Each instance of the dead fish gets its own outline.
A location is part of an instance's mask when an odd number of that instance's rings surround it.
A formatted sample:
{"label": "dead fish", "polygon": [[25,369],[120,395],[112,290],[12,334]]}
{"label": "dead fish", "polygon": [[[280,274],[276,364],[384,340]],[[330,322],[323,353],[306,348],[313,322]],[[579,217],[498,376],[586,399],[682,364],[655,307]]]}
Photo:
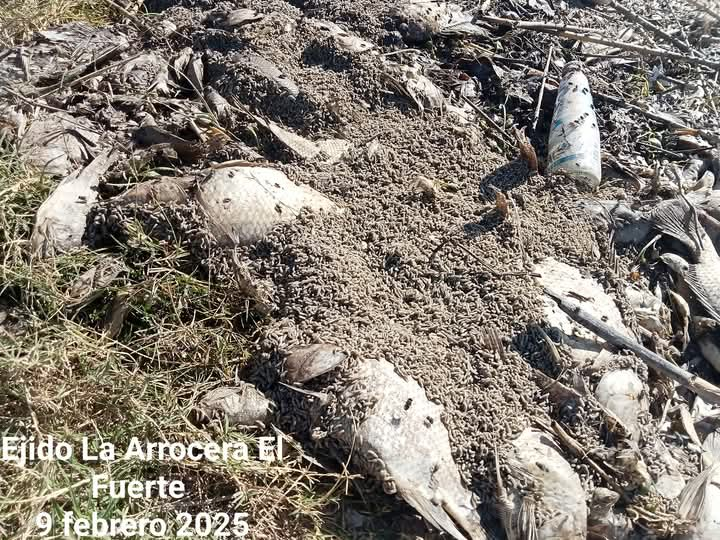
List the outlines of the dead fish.
{"label": "dead fish", "polygon": [[653,467],[652,474],[654,489],[659,495],[668,500],[674,501],[679,497],[686,484],[685,478],[680,472],[680,463],[675,459],[670,451],[664,443],[660,439],[656,439],[653,445]]}
{"label": "dead fish", "polygon": [[72,282],[66,294],[66,302],[69,307],[75,307],[87,304],[99,297],[105,290],[121,273],[127,269],[121,260],[108,256],[100,258],[95,264]]}
{"label": "dead fish", "polygon": [[151,146],[166,145],[172,148],[180,158],[186,161],[193,161],[199,158],[203,152],[203,148],[201,144],[197,144],[186,140],[155,125],[149,124],[140,127],[135,133],[134,137],[138,144],[145,146]]}
{"label": "dead fish", "polygon": [[272,403],[259,391],[252,385],[248,383],[242,383],[237,387],[220,387],[209,392],[202,398],[197,407],[200,419],[205,420],[220,420],[230,426],[235,426],[251,428],[264,426],[267,422],[272,408]]}
{"label": "dead fish", "polygon": [[679,519],[690,523],[685,532],[673,536],[673,540],[715,540],[720,537],[720,462],[715,462],[688,483],[680,496],[678,514]]}
{"label": "dead fish", "polygon": [[710,317],[720,322],[720,257],[705,229],[697,219],[697,210],[684,198],[679,198],[660,205],[648,215],[648,220],[661,232],[677,239],[688,248],[691,259],[688,263],[687,269],[679,276],[689,289],[694,299],[703,307]]}
{"label": "dead fish", "polygon": [[720,462],[720,432],[716,429],[708,434],[702,444],[703,454],[703,463],[709,466],[715,462]]}
{"label": "dead fish", "polygon": [[138,56],[126,64],[122,73],[121,82],[128,85],[132,88],[146,92],[156,92],[162,95],[167,95],[171,94],[168,64],[164,59],[153,53],[149,53]]}
{"label": "dead fish", "polygon": [[101,177],[117,159],[117,154],[111,151],[100,153],[87,167],[78,170],[64,179],[37,211],[36,219],[31,238],[33,256],[46,257],[81,246],[83,234],[85,230],[87,214],[97,198],[97,186]]}
{"label": "dead fish", "polygon": [[579,205],[593,220],[596,225],[613,231],[615,242],[620,245],[640,245],[651,233],[652,225],[643,218],[642,213],[633,209],[626,203],[622,201],[604,200],[582,200]]}
{"label": "dead fish", "polygon": [[622,423],[629,432],[632,439],[637,441],[640,436],[639,420],[648,412],[648,403],[646,398],[644,385],[637,375],[631,370],[616,370],[607,372],[601,379],[596,388],[595,394],[600,404],[610,410]]}
{"label": "dead fish", "polygon": [[720,323],[713,319],[705,317],[696,316],[692,318],[692,337],[694,341],[698,346],[704,358],[713,366],[716,371],[720,372]]}
{"label": "dead fish", "polygon": [[328,198],[311,188],[291,182],[283,172],[268,167],[236,166],[215,169],[211,174],[199,187],[196,194],[197,200],[209,218],[211,230],[220,243],[232,245],[247,245],[259,240],[277,224],[295,219],[304,207],[314,211],[341,212],[340,208]]}
{"label": "dead fish", "polygon": [[489,36],[489,31],[473,23],[473,17],[470,13],[464,12],[459,5],[452,3],[428,0],[402,0],[392,9],[391,13],[400,23],[398,29],[406,43],[421,43],[429,40],[436,36],[451,37]]}
{"label": "dead fish", "polygon": [[[597,281],[591,278],[582,276],[578,269],[552,258],[548,257],[535,266],[533,273],[537,275],[535,280],[544,287],[551,290],[560,291],[581,301],[583,307],[624,332],[629,337],[631,336],[614,301]],[[605,347],[604,341],[595,334],[571,320],[558,306],[553,299],[546,295],[543,300],[545,317],[550,326],[559,330],[566,345],[570,347],[574,361],[578,363],[594,359]]]}
{"label": "dead fish", "polygon": [[256,53],[244,53],[235,54],[231,57],[231,61],[235,63],[243,66],[252,71],[257,75],[269,81],[293,99],[299,95],[300,90],[296,83],[291,79],[273,62]]}
{"label": "dead fish", "polygon": [[387,64],[387,79],[391,86],[411,100],[422,113],[426,109],[436,109],[443,110],[448,103],[441,89],[423,74],[421,67],[417,65],[410,66],[389,62]]}
{"label": "dead fish", "polygon": [[690,339],[689,332],[690,309],[684,298],[672,290],[668,289],[667,292],[676,317],[680,324],[682,333],[682,350],[684,351]]}
{"label": "dead fish", "polygon": [[622,514],[616,513],[613,510],[614,505],[618,502],[620,496],[617,492],[601,487],[597,487],[593,492],[589,507],[588,518],[588,540],[623,540],[628,538],[633,528],[632,523],[627,517]]}
{"label": "dead fish", "polygon": [[126,204],[130,203],[140,205],[148,204],[159,205],[171,203],[182,203],[188,200],[188,190],[194,181],[191,177],[162,177],[157,179],[140,183],[130,188],[121,194],[116,196],[112,200],[122,204]]}
{"label": "dead fish", "polygon": [[203,95],[203,84],[205,69],[203,59],[201,54],[194,54],[189,62],[185,71],[185,77],[197,94],[201,96]]}
{"label": "dead fish", "polygon": [[587,535],[587,509],[585,501],[585,493],[579,477],[563,457],[555,441],[547,433],[528,427],[512,443],[512,450],[508,457],[508,466],[515,485],[528,485],[529,480],[531,493],[522,493],[518,488],[510,488],[509,498],[513,505],[512,515],[517,524],[513,534],[519,539],[534,538],[538,540],[584,540]]}
{"label": "dead fish", "polygon": [[91,154],[90,150],[96,146],[100,138],[98,130],[84,118],[76,118],[64,112],[56,112],[32,119],[19,142],[19,150],[28,164],[40,169],[46,174],[51,175],[64,176],[75,167],[84,163]]}
{"label": "dead fish", "polygon": [[172,64],[176,79],[179,83],[184,85],[186,82],[184,74],[193,56],[193,49],[190,47],[186,47],[179,52],[177,56],[173,59]]}
{"label": "dead fish", "polygon": [[293,132],[270,120],[251,114],[254,120],[261,126],[267,130],[281,143],[288,149],[299,157],[305,160],[311,160],[317,158],[324,158],[324,163],[335,163],[341,160],[347,153],[352,146],[349,141],[341,139],[333,139],[314,141],[305,138]]}
{"label": "dead fish", "polygon": [[340,441],[353,456],[362,469],[382,481],[386,492],[398,494],[420,513],[428,522],[457,540],[484,540],[488,537],[480,521],[471,492],[464,487],[453,459],[447,430],[441,421],[442,407],[428,400],[424,391],[414,380],[401,378],[388,361],[368,359],[355,362],[344,374],[343,378],[347,383],[337,395],[337,407],[332,421],[339,427],[329,434]]}
{"label": "dead fish", "polygon": [[652,293],[645,287],[636,283],[625,287],[625,294],[629,301],[639,325],[649,331],[662,337],[668,337],[670,333],[670,320],[669,311],[660,298]]}
{"label": "dead fish", "polygon": [[293,384],[298,383],[303,383],[326,373],[334,369],[347,359],[347,354],[337,347],[329,344],[315,344],[304,347],[298,347],[291,350],[289,355],[285,361],[286,377],[289,382]]}
{"label": "dead fish", "polygon": [[374,48],[373,44],[345,30],[333,22],[315,19],[307,19],[306,22],[322,32],[329,34],[339,49],[352,53],[362,53],[370,50]]}
{"label": "dead fish", "polygon": [[265,15],[253,9],[245,8],[235,9],[235,10],[220,12],[209,13],[203,22],[217,27],[226,28],[235,28],[261,21]]}
{"label": "dead fish", "polygon": [[102,29],[86,23],[72,22],[34,33],[32,41],[14,49],[6,49],[0,56],[0,96],[15,86],[17,90],[27,85],[40,86],[61,80],[69,74],[82,73],[98,64],[101,59],[107,59],[118,55],[129,47],[128,39],[115,28],[106,28]]}

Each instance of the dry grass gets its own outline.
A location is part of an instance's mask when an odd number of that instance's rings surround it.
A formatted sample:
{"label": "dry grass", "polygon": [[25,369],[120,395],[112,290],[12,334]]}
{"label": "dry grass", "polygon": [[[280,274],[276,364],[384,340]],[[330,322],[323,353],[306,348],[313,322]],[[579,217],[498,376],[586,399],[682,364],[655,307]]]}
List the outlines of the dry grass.
{"label": "dry grass", "polygon": [[[72,444],[79,453],[82,439],[113,442],[122,451],[132,436],[151,441],[244,441],[253,448],[257,440],[247,433],[223,425],[199,426],[193,422],[192,410],[199,397],[211,388],[236,384],[249,357],[242,328],[247,317],[247,303],[233,283],[213,283],[200,274],[187,274],[180,270],[186,254],[180,246],[155,242],[140,234],[131,240],[132,258],[121,247],[112,256],[125,259],[127,270],[94,300],[78,309],[68,303],[68,289],[77,277],[98,262],[103,253],[83,250],[42,261],[28,259],[29,239],[35,212],[56,183],[26,168],[10,147],[0,149],[0,296],[0,436],[52,437]],[[48,511],[58,523],[65,512],[88,518],[94,510],[109,517],[128,516],[171,519],[179,512],[247,512],[253,538],[329,538],[326,514],[344,490],[347,479],[318,469],[294,451],[283,463],[243,462],[146,462],[134,460],[97,464],[83,461],[78,454],[69,462],[35,462],[24,467],[0,462],[0,538],[36,538],[35,515]],[[112,479],[147,480],[163,476],[184,481],[190,495],[170,505],[159,499],[93,499],[88,482],[93,474],[108,473]],[[117,295],[123,293],[129,313],[120,333],[113,340],[104,332],[105,318]]]}
{"label": "dry grass", "polygon": [[3,3],[0,13],[0,45],[6,47],[29,38],[34,31],[44,29],[54,25],[75,21],[87,21],[92,23],[101,24],[108,20],[110,12],[109,4],[104,0],[8,0]]}

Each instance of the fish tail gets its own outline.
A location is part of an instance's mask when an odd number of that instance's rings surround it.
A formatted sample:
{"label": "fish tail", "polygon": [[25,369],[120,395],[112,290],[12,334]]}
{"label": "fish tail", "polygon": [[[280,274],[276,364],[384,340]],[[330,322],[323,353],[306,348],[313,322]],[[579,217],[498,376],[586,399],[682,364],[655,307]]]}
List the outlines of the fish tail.
{"label": "fish tail", "polygon": [[684,197],[661,203],[650,213],[648,220],[660,231],[677,239],[689,248],[697,259],[704,248],[703,238],[707,238],[707,234],[697,220],[697,213],[694,207]]}

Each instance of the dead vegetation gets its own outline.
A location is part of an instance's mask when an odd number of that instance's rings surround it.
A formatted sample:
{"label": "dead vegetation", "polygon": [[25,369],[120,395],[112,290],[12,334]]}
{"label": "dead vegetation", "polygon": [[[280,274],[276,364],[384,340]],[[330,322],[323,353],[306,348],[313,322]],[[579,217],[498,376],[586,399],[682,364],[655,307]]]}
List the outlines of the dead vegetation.
{"label": "dead vegetation", "polygon": [[[236,329],[246,324],[246,298],[240,297],[233,283],[210,283],[205,276],[180,271],[186,254],[181,246],[153,241],[140,231],[127,242],[134,261],[95,295],[83,299],[81,278],[108,256],[102,252],[83,250],[42,260],[28,258],[29,239],[37,208],[57,182],[23,165],[18,156],[4,146],[0,159],[0,221],[2,228],[0,283],[0,419],[4,434],[17,432],[69,442],[80,449],[83,437],[112,442],[124,449],[131,437],[157,441],[244,441],[252,447],[257,441],[239,429],[221,425],[209,430],[190,421],[199,397],[215,387],[237,385],[248,358],[247,342]],[[253,526],[264,532],[257,538],[320,538],[325,533],[324,512],[345,487],[340,476],[319,470],[287,445],[284,463],[171,463],[129,461],[94,465],[77,458],[68,463],[42,462],[22,467],[11,463],[0,464],[0,536],[16,539],[34,537],[34,517],[41,511],[51,512],[56,520],[69,510],[82,517],[92,513],[172,518],[178,511],[228,511],[229,507],[252,515]],[[165,507],[153,499],[126,500],[92,499],[87,488],[91,475],[110,471],[112,478],[130,480],[161,476],[184,479],[192,495]],[[118,309],[125,320],[121,331],[110,337]]]}
{"label": "dead vegetation", "polygon": [[76,21],[86,21],[100,26],[109,23],[111,7],[107,0],[9,0],[4,2],[0,14],[0,46],[7,47],[31,38],[33,32],[37,30],[43,30],[56,25]]}

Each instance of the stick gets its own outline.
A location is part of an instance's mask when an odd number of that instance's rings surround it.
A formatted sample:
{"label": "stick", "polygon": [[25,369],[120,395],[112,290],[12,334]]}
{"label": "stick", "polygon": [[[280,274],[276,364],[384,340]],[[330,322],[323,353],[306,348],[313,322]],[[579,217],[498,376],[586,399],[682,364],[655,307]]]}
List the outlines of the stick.
{"label": "stick", "polygon": [[646,19],[636,14],[621,4],[614,0],[611,0],[609,4],[612,8],[623,15],[629,20],[635,22],[649,30],[662,39],[673,44],[681,50],[688,52],[698,53],[695,51],[679,39],[669,34],[657,26]]}
{"label": "stick", "polygon": [[544,287],[544,292],[555,300],[563,311],[575,321],[592,331],[612,345],[632,351],[639,358],[650,367],[682,386],[690,390],[709,403],[720,404],[720,389],[703,379],[684,370],[622,334],[610,326],[586,311],[576,302]]}
{"label": "stick", "polygon": [[538,101],[535,109],[533,122],[531,128],[534,133],[538,122],[541,109],[542,102],[544,94],[544,90],[553,53],[554,47],[551,45],[549,49],[546,63],[543,74],[542,79],[541,85],[538,97]]}
{"label": "stick", "polygon": [[689,4],[697,8],[708,15],[717,20],[720,21],[720,13],[707,6],[701,2],[697,0],[686,0]]}
{"label": "stick", "polygon": [[468,98],[465,96],[463,96],[464,101],[468,103],[493,129],[504,137],[500,141],[513,147],[513,140],[511,136],[502,128],[495,123],[490,117]]}
{"label": "stick", "polygon": [[48,87],[37,88],[32,92],[28,94],[30,96],[45,97],[62,88],[71,88],[85,81],[124,65],[142,56],[142,54],[137,54],[104,67],[77,78],[70,81],[63,81]]}
{"label": "stick", "polygon": [[563,38],[609,46],[637,53],[642,56],[653,57],[659,56],[685,62],[694,65],[701,65],[720,70],[720,62],[716,62],[702,58],[692,57],[664,49],[646,47],[630,43],[615,41],[577,32],[587,32],[600,33],[598,30],[546,23],[537,23],[526,21],[517,21],[496,17],[484,16],[480,19],[489,22],[514,28],[551,34],[556,35]]}

